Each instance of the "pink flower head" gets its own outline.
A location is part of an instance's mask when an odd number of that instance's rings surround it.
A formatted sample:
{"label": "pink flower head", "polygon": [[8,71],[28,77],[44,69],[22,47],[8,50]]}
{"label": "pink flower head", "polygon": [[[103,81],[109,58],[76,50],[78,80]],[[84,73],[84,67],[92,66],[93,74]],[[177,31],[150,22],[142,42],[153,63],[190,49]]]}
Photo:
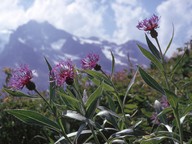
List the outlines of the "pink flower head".
{"label": "pink flower head", "polygon": [[147,19],[142,20],[144,21],[139,22],[137,26],[136,27],[141,30],[148,31],[154,30],[154,29],[158,28],[158,23],[160,18],[154,14],[151,18]]}
{"label": "pink flower head", "polygon": [[57,86],[62,86],[64,83],[65,82],[68,84],[73,81],[75,73],[74,72],[74,66],[72,64],[71,60],[66,60],[68,61],[60,61],[59,64],[58,64],[52,69],[51,74],[51,75],[56,83]]}
{"label": "pink flower head", "polygon": [[95,67],[97,64],[99,60],[99,55],[91,53],[87,55],[87,57],[81,60],[82,64],[82,68],[85,69],[91,69],[95,68]]}
{"label": "pink flower head", "polygon": [[32,71],[30,70],[28,65],[21,65],[17,68],[12,70],[12,75],[9,82],[8,86],[9,86],[14,89],[17,90],[22,89],[25,85],[29,84],[31,79],[32,79],[33,75],[32,76]]}

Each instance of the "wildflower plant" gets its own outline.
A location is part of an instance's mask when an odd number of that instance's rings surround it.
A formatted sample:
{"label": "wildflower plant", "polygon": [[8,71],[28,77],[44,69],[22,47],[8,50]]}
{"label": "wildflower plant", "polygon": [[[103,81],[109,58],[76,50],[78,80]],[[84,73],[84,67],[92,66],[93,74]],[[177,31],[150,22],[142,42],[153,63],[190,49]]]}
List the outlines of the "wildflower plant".
{"label": "wildflower plant", "polygon": [[[132,143],[153,144],[164,142],[167,140],[171,143],[184,143],[183,128],[183,124],[186,118],[192,109],[192,105],[189,103],[187,108],[180,102],[180,98],[175,91],[174,83],[172,83],[170,75],[173,75],[180,61],[176,65],[170,72],[166,65],[165,56],[171,44],[174,34],[174,30],[170,41],[164,53],[163,53],[158,40],[158,33],[156,29],[159,27],[159,16],[153,15],[150,19],[146,19],[138,23],[137,28],[148,33],[145,35],[149,50],[144,49],[142,46],[138,45],[139,48],[144,55],[156,66],[163,78],[160,80],[156,80],[151,76],[140,66],[135,71],[130,81],[127,82],[127,87],[125,91],[117,89],[114,81],[115,58],[111,51],[112,62],[110,75],[105,73],[102,66],[98,64],[99,60],[99,54],[91,53],[81,60],[82,68],[76,68],[71,60],[61,61],[53,67],[45,57],[45,60],[49,71],[47,74],[49,78],[49,97],[47,98],[42,95],[36,88],[35,83],[31,81],[32,77],[32,71],[26,65],[13,72],[10,81],[10,88],[5,88],[6,92],[14,96],[33,98],[39,97],[44,101],[48,108],[48,113],[52,116],[48,117],[40,113],[23,109],[5,110],[10,114],[26,123],[39,125],[50,129],[57,133],[57,140],[54,144],[65,143],[69,144],[76,143],[110,143]],[[161,101],[155,100],[154,105],[154,112],[150,119],[150,121],[154,124],[150,127],[142,115],[138,115],[143,111],[139,109],[139,104],[134,106],[133,102],[137,99],[141,102],[140,98],[134,97],[131,93],[132,88],[136,82],[136,78],[138,71],[146,84],[158,92],[156,93],[163,96]],[[24,86],[38,94],[36,96],[28,95],[20,91]],[[92,82],[93,87],[82,87],[82,82],[87,80]],[[149,33],[157,44],[158,48],[153,44],[148,36]],[[28,87],[32,82],[34,85],[33,89]],[[170,115],[175,118],[170,119]],[[130,99],[132,103],[128,103]]]}
{"label": "wildflower plant", "polygon": [[[160,79],[161,83],[156,80],[151,76],[143,69],[139,65],[138,69],[141,76],[146,83],[148,85],[154,89],[163,96],[160,103],[157,99],[154,104],[155,112],[152,117],[155,123],[159,125],[157,130],[152,132],[146,140],[146,137],[138,141],[142,143],[148,142],[155,143],[159,143],[166,139],[170,142],[178,143],[182,144],[185,143],[184,138],[183,131],[184,131],[183,127],[185,119],[189,114],[191,110],[191,104],[187,103],[187,108],[184,107],[182,100],[179,94],[174,90],[178,89],[175,84],[172,80],[172,76],[173,76],[177,67],[181,61],[178,61],[173,68],[174,69],[169,69],[166,62],[166,54],[169,49],[173,39],[174,33],[174,27],[173,30],[172,36],[164,53],[163,52],[158,40],[158,33],[156,30],[159,26],[158,22],[160,18],[154,14],[151,18],[145,19],[138,24],[137,27],[139,30],[143,30],[148,32],[155,41],[158,48],[153,44],[146,34],[145,35],[146,39],[149,49],[149,51],[143,48],[142,46],[138,45],[141,51],[157,68],[159,72],[164,79]],[[162,127],[166,128],[160,132],[160,128]],[[170,116],[172,117],[170,120]]]}

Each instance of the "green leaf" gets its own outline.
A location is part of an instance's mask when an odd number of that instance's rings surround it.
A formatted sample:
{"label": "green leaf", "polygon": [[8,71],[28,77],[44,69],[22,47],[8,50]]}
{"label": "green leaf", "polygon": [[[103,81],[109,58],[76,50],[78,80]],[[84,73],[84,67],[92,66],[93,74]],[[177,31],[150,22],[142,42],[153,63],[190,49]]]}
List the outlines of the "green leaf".
{"label": "green leaf", "polygon": [[146,40],[149,48],[152,53],[156,58],[160,60],[161,59],[159,51],[157,49],[150,40],[146,34],[145,33]]}
{"label": "green leaf", "polygon": [[184,116],[190,112],[192,111],[192,104],[188,104],[190,105],[187,105],[183,112],[183,116]]}
{"label": "green leaf", "polygon": [[110,124],[111,122],[111,126],[112,124],[114,128],[115,127],[117,130],[118,128],[117,121],[114,116],[115,115],[112,115],[108,112],[110,111],[104,110],[103,110],[99,112],[98,111],[97,116],[99,116],[105,120],[107,120]]}
{"label": "green leaf", "polygon": [[165,90],[167,98],[171,106],[176,109],[178,105],[178,99],[176,95],[172,92],[168,90]]}
{"label": "green leaf", "polygon": [[139,68],[139,72],[144,81],[151,87],[159,92],[164,95],[165,95],[165,92],[163,88],[149,75],[140,67]]}
{"label": "green leaf", "polygon": [[171,77],[173,77],[176,70],[177,70],[178,66],[181,66],[179,64],[181,63],[184,58],[185,54],[184,52],[182,56],[178,61],[177,61],[175,65],[171,71]]}
{"label": "green leaf", "polygon": [[87,118],[81,114],[75,111],[69,110],[68,110],[62,114],[66,117],[67,117],[80,121],[86,121]]}
{"label": "green leaf", "polygon": [[[54,102],[55,94],[55,89],[56,85],[55,82],[51,76],[49,76],[49,83],[50,97],[50,102],[51,104],[53,100]],[[49,75],[51,72],[52,68],[50,64],[46,58],[47,57],[44,57],[47,64],[49,71]]]}
{"label": "green leaf", "polygon": [[103,83],[101,83],[99,87],[89,96],[87,101],[85,105],[87,110],[88,108],[89,110],[89,108],[92,104],[92,103],[98,99],[102,94],[103,88]]}
{"label": "green leaf", "polygon": [[147,57],[154,65],[155,63],[155,66],[159,69],[162,74],[163,72],[164,71],[163,66],[159,60],[153,55],[148,51],[140,46],[139,44],[138,46],[139,48],[145,57]]}
{"label": "green leaf", "polygon": [[110,53],[111,51],[112,60],[112,64],[111,77],[111,81],[114,73],[115,63],[115,59],[113,54],[111,50]]}
{"label": "green leaf", "polygon": [[45,126],[49,128],[54,130],[59,131],[59,126],[56,124],[58,123],[56,123],[39,113],[32,111],[28,110],[17,109],[13,110],[7,110],[5,111],[12,115],[24,122],[30,124],[34,124],[42,126]]}
{"label": "green leaf", "polygon": [[5,88],[2,89],[4,90],[9,94],[12,96],[17,97],[25,97],[32,98],[36,98],[38,97],[33,97],[35,96],[25,94],[19,91],[15,91]]}
{"label": "green leaf", "polygon": [[98,105],[99,105],[99,98],[96,98],[86,110],[86,117],[88,118],[92,118],[94,115]]}
{"label": "green leaf", "polygon": [[174,35],[174,26],[173,24],[173,29],[171,38],[167,47],[164,53],[164,57],[165,56],[168,50],[169,49],[173,39]]}
{"label": "green leaf", "polygon": [[136,74],[137,76],[138,69],[137,69],[129,84],[126,91],[123,101],[123,108],[125,106],[125,102],[128,94],[132,86],[135,82]]}
{"label": "green leaf", "polygon": [[133,137],[131,136],[135,137],[139,136],[143,136],[144,132],[143,134],[143,131],[137,130],[131,129],[133,128],[127,128],[129,129],[125,129],[117,132],[113,134],[109,137],[109,141],[113,140],[115,138],[124,138],[129,136]]}
{"label": "green leaf", "polygon": [[79,108],[79,102],[80,104],[79,100],[74,97],[70,96],[63,92],[58,91],[59,96],[60,95],[64,102],[67,106],[72,108],[74,110],[78,110]]}
{"label": "green leaf", "polygon": [[82,124],[81,124],[78,130],[73,142],[74,142],[74,144],[79,142],[77,141],[79,137],[83,131],[86,127],[86,124],[84,123]]}

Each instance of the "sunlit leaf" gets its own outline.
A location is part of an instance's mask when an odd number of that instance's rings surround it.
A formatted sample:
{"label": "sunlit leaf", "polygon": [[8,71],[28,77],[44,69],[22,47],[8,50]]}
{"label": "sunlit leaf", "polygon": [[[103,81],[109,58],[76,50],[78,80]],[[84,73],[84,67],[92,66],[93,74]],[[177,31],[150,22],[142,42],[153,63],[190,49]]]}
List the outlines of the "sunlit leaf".
{"label": "sunlit leaf", "polygon": [[67,110],[67,111],[63,113],[63,116],[67,117],[80,121],[86,121],[87,118],[81,114],[75,111],[69,110]]}

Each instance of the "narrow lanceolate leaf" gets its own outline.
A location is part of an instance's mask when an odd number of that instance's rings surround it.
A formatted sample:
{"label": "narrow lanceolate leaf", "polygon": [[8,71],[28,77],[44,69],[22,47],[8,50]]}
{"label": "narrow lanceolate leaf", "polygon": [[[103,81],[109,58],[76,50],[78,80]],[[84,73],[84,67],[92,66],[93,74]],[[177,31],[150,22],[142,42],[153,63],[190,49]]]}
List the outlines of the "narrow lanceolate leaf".
{"label": "narrow lanceolate leaf", "polygon": [[66,117],[67,117],[77,120],[82,121],[86,121],[87,118],[81,114],[75,111],[69,110],[67,110],[66,113],[62,114]]}
{"label": "narrow lanceolate leaf", "polygon": [[58,93],[61,97],[66,105],[71,108],[77,110],[79,109],[79,103],[80,103],[78,99],[77,101],[77,98],[71,96],[66,94],[63,92],[58,91]]}
{"label": "narrow lanceolate leaf", "polygon": [[111,50],[110,53],[111,51],[112,61],[112,66],[111,75],[111,79],[112,79],[114,71],[115,65],[115,59],[113,54]]}
{"label": "narrow lanceolate leaf", "polygon": [[159,51],[157,49],[150,40],[146,34],[145,33],[146,40],[149,48],[152,53],[156,58],[160,60],[161,59]]}
{"label": "narrow lanceolate leaf", "polygon": [[173,27],[172,36],[166,49],[164,53],[164,57],[165,56],[167,52],[171,45],[174,35],[174,24]]}
{"label": "narrow lanceolate leaf", "polygon": [[165,90],[167,98],[171,106],[176,109],[178,106],[178,97],[172,92],[168,90]]}
{"label": "narrow lanceolate leaf", "polygon": [[8,89],[4,88],[3,90],[4,90],[9,94],[12,96],[17,97],[24,97],[35,98],[37,97],[33,97],[35,96],[25,94],[19,91],[15,91]]}
{"label": "narrow lanceolate leaf", "polygon": [[78,143],[78,141],[77,141],[82,132],[86,127],[86,124],[84,123],[82,124],[81,125],[78,130],[73,142],[76,143]]}
{"label": "narrow lanceolate leaf", "polygon": [[[50,84],[49,82],[50,97],[50,104],[53,100],[55,95],[55,83],[51,77],[49,75],[49,80]],[[44,57],[48,67],[49,71],[50,74],[52,69],[52,68],[50,64],[46,58],[47,57]]]}
{"label": "narrow lanceolate leaf", "polygon": [[177,72],[177,70],[180,65],[179,65],[182,61],[183,60],[186,53],[184,52],[182,56],[176,63],[171,72],[171,76],[172,78],[175,72],[176,70]]}
{"label": "narrow lanceolate leaf", "polygon": [[99,98],[101,96],[103,89],[103,82],[89,97],[87,101],[85,107],[86,105],[86,109],[88,109],[95,100],[96,102],[97,98]]}
{"label": "narrow lanceolate leaf", "polygon": [[139,48],[145,57],[147,57],[151,62],[155,64],[155,65],[163,74],[163,66],[159,60],[153,55],[148,51],[139,45],[138,46]]}
{"label": "narrow lanceolate leaf", "polygon": [[163,88],[149,75],[141,68],[139,66],[139,72],[144,81],[151,87],[159,92],[164,95],[165,95],[165,92]]}
{"label": "narrow lanceolate leaf", "polygon": [[128,85],[125,95],[123,101],[123,108],[125,106],[125,102],[128,94],[132,86],[135,82],[136,74],[137,76],[138,69],[137,69],[133,77]]}
{"label": "narrow lanceolate leaf", "polygon": [[51,120],[39,113],[33,111],[27,110],[17,109],[13,109],[15,110],[7,110],[5,111],[12,115],[24,122],[30,124],[34,124],[42,126],[45,126],[49,128],[54,130],[59,131],[59,127],[55,122]]}

